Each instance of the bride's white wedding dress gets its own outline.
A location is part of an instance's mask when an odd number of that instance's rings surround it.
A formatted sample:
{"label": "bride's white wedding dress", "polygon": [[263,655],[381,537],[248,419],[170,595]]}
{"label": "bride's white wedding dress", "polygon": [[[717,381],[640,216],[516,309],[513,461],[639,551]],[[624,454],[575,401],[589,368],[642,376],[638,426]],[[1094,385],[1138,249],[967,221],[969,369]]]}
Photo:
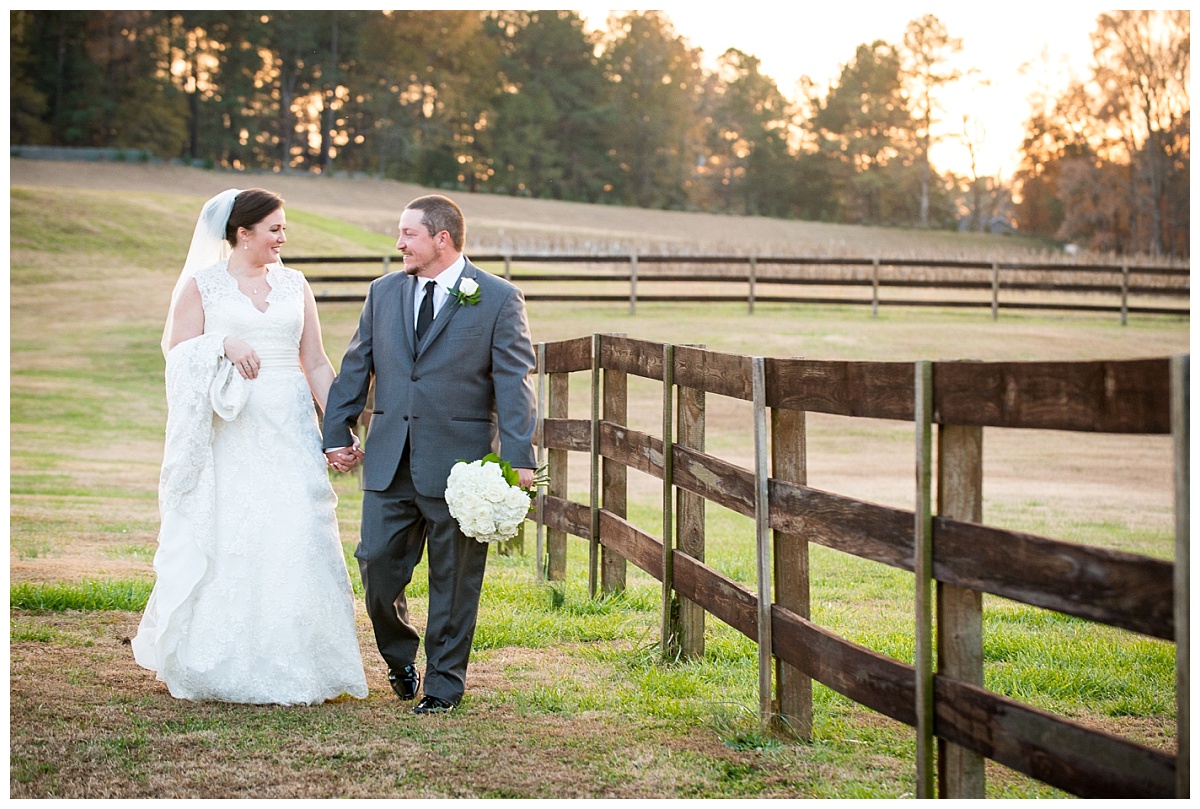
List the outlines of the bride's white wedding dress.
{"label": "bride's white wedding dress", "polygon": [[[177,346],[168,357],[167,382],[170,409],[160,493],[161,529],[155,564],[157,582],[132,647],[138,664],[156,671],[174,696],[185,699],[268,704],[314,704],[346,694],[361,698],[368,694],[355,626],[355,602],[340,542],[335,512],[336,498],[327,476],[311,393],[299,363],[299,346],[304,317],[304,282],[300,273],[277,265],[269,269],[268,309],[260,312],[240,290],[223,261],[196,273],[205,315],[205,335]],[[242,380],[219,353],[226,335],[246,340],[257,351],[263,365],[256,380]]]}

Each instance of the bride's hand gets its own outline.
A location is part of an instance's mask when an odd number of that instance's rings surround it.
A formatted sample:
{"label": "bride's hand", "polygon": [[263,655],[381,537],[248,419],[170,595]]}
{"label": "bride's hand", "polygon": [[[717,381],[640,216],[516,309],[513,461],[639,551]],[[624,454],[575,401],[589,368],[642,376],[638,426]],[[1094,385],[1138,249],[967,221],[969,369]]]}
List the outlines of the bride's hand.
{"label": "bride's hand", "polygon": [[365,455],[359,437],[352,432],[352,446],[332,449],[325,452],[328,467],[340,472],[348,472],[357,466]]}
{"label": "bride's hand", "polygon": [[258,355],[250,345],[240,339],[232,337],[226,337],[224,341],[224,354],[233,364],[245,379],[256,379],[260,368],[260,361]]}

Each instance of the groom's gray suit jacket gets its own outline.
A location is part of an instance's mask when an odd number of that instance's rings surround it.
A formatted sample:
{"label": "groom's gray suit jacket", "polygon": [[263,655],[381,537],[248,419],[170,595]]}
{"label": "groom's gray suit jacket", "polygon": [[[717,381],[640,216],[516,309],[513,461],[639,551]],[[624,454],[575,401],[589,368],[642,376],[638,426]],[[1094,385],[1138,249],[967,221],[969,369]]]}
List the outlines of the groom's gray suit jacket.
{"label": "groom's gray suit jacket", "polygon": [[515,468],[536,468],[532,442],[536,417],[536,402],[531,375],[536,363],[521,291],[510,282],[481,271],[468,261],[459,278],[473,278],[479,285],[480,299],[474,306],[448,298],[419,345],[414,344],[414,299],[416,286],[425,281],[398,271],[381,277],[370,285],[358,327],[329,393],[323,429],[325,448],[349,446],[351,431],[365,407],[372,377],[375,381],[373,412],[364,449],[363,490],[385,491],[391,483],[407,446],[414,486],[421,495],[444,498],[446,480],[456,460],[474,461],[494,451]]}

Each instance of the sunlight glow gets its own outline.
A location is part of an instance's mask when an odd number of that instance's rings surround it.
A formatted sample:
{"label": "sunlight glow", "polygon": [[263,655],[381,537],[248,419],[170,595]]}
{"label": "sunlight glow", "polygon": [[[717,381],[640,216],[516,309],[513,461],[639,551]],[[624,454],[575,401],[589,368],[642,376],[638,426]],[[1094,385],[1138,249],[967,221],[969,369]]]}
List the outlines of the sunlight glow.
{"label": "sunlight glow", "polygon": [[[979,72],[947,89],[941,98],[943,110],[933,131],[942,138],[929,152],[935,167],[969,175],[971,155],[962,138],[963,116],[982,127],[982,140],[973,144],[979,176],[1010,176],[1017,166],[1026,121],[1030,113],[1030,96],[1038,92],[1053,95],[1066,86],[1072,76],[1083,77],[1091,61],[1090,35],[1098,15],[1112,7],[1091,1],[1063,4],[1016,2],[1001,7],[930,0],[917,4],[873,1],[853,5],[740,2],[733,13],[723,13],[706,4],[669,3],[659,7],[673,23],[677,34],[703,49],[706,69],[715,70],[718,57],[731,46],[759,58],[762,73],[771,77],[784,95],[793,101],[801,96],[800,80],[807,75],[822,96],[859,45],[880,39],[899,46],[908,22],[929,13],[939,17],[951,36],[963,39],[963,50],[952,67]],[[594,8],[579,9],[591,29],[605,29],[608,15],[628,12]]]}

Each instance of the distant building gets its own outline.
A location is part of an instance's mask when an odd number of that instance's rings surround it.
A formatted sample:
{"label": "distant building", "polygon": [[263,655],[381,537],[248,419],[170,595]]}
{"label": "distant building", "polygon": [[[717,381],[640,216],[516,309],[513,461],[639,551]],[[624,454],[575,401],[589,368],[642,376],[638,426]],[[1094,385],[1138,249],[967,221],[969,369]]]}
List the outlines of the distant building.
{"label": "distant building", "polygon": [[1009,219],[999,215],[991,217],[987,225],[988,232],[993,234],[1008,235],[1015,234],[1016,228]]}
{"label": "distant building", "polygon": [[988,220],[986,226],[981,228],[976,228],[973,217],[968,215],[960,217],[958,221],[958,232],[971,232],[975,230],[984,231],[994,234],[1011,235],[1016,232],[1016,227],[1009,219],[1001,215],[995,215]]}

